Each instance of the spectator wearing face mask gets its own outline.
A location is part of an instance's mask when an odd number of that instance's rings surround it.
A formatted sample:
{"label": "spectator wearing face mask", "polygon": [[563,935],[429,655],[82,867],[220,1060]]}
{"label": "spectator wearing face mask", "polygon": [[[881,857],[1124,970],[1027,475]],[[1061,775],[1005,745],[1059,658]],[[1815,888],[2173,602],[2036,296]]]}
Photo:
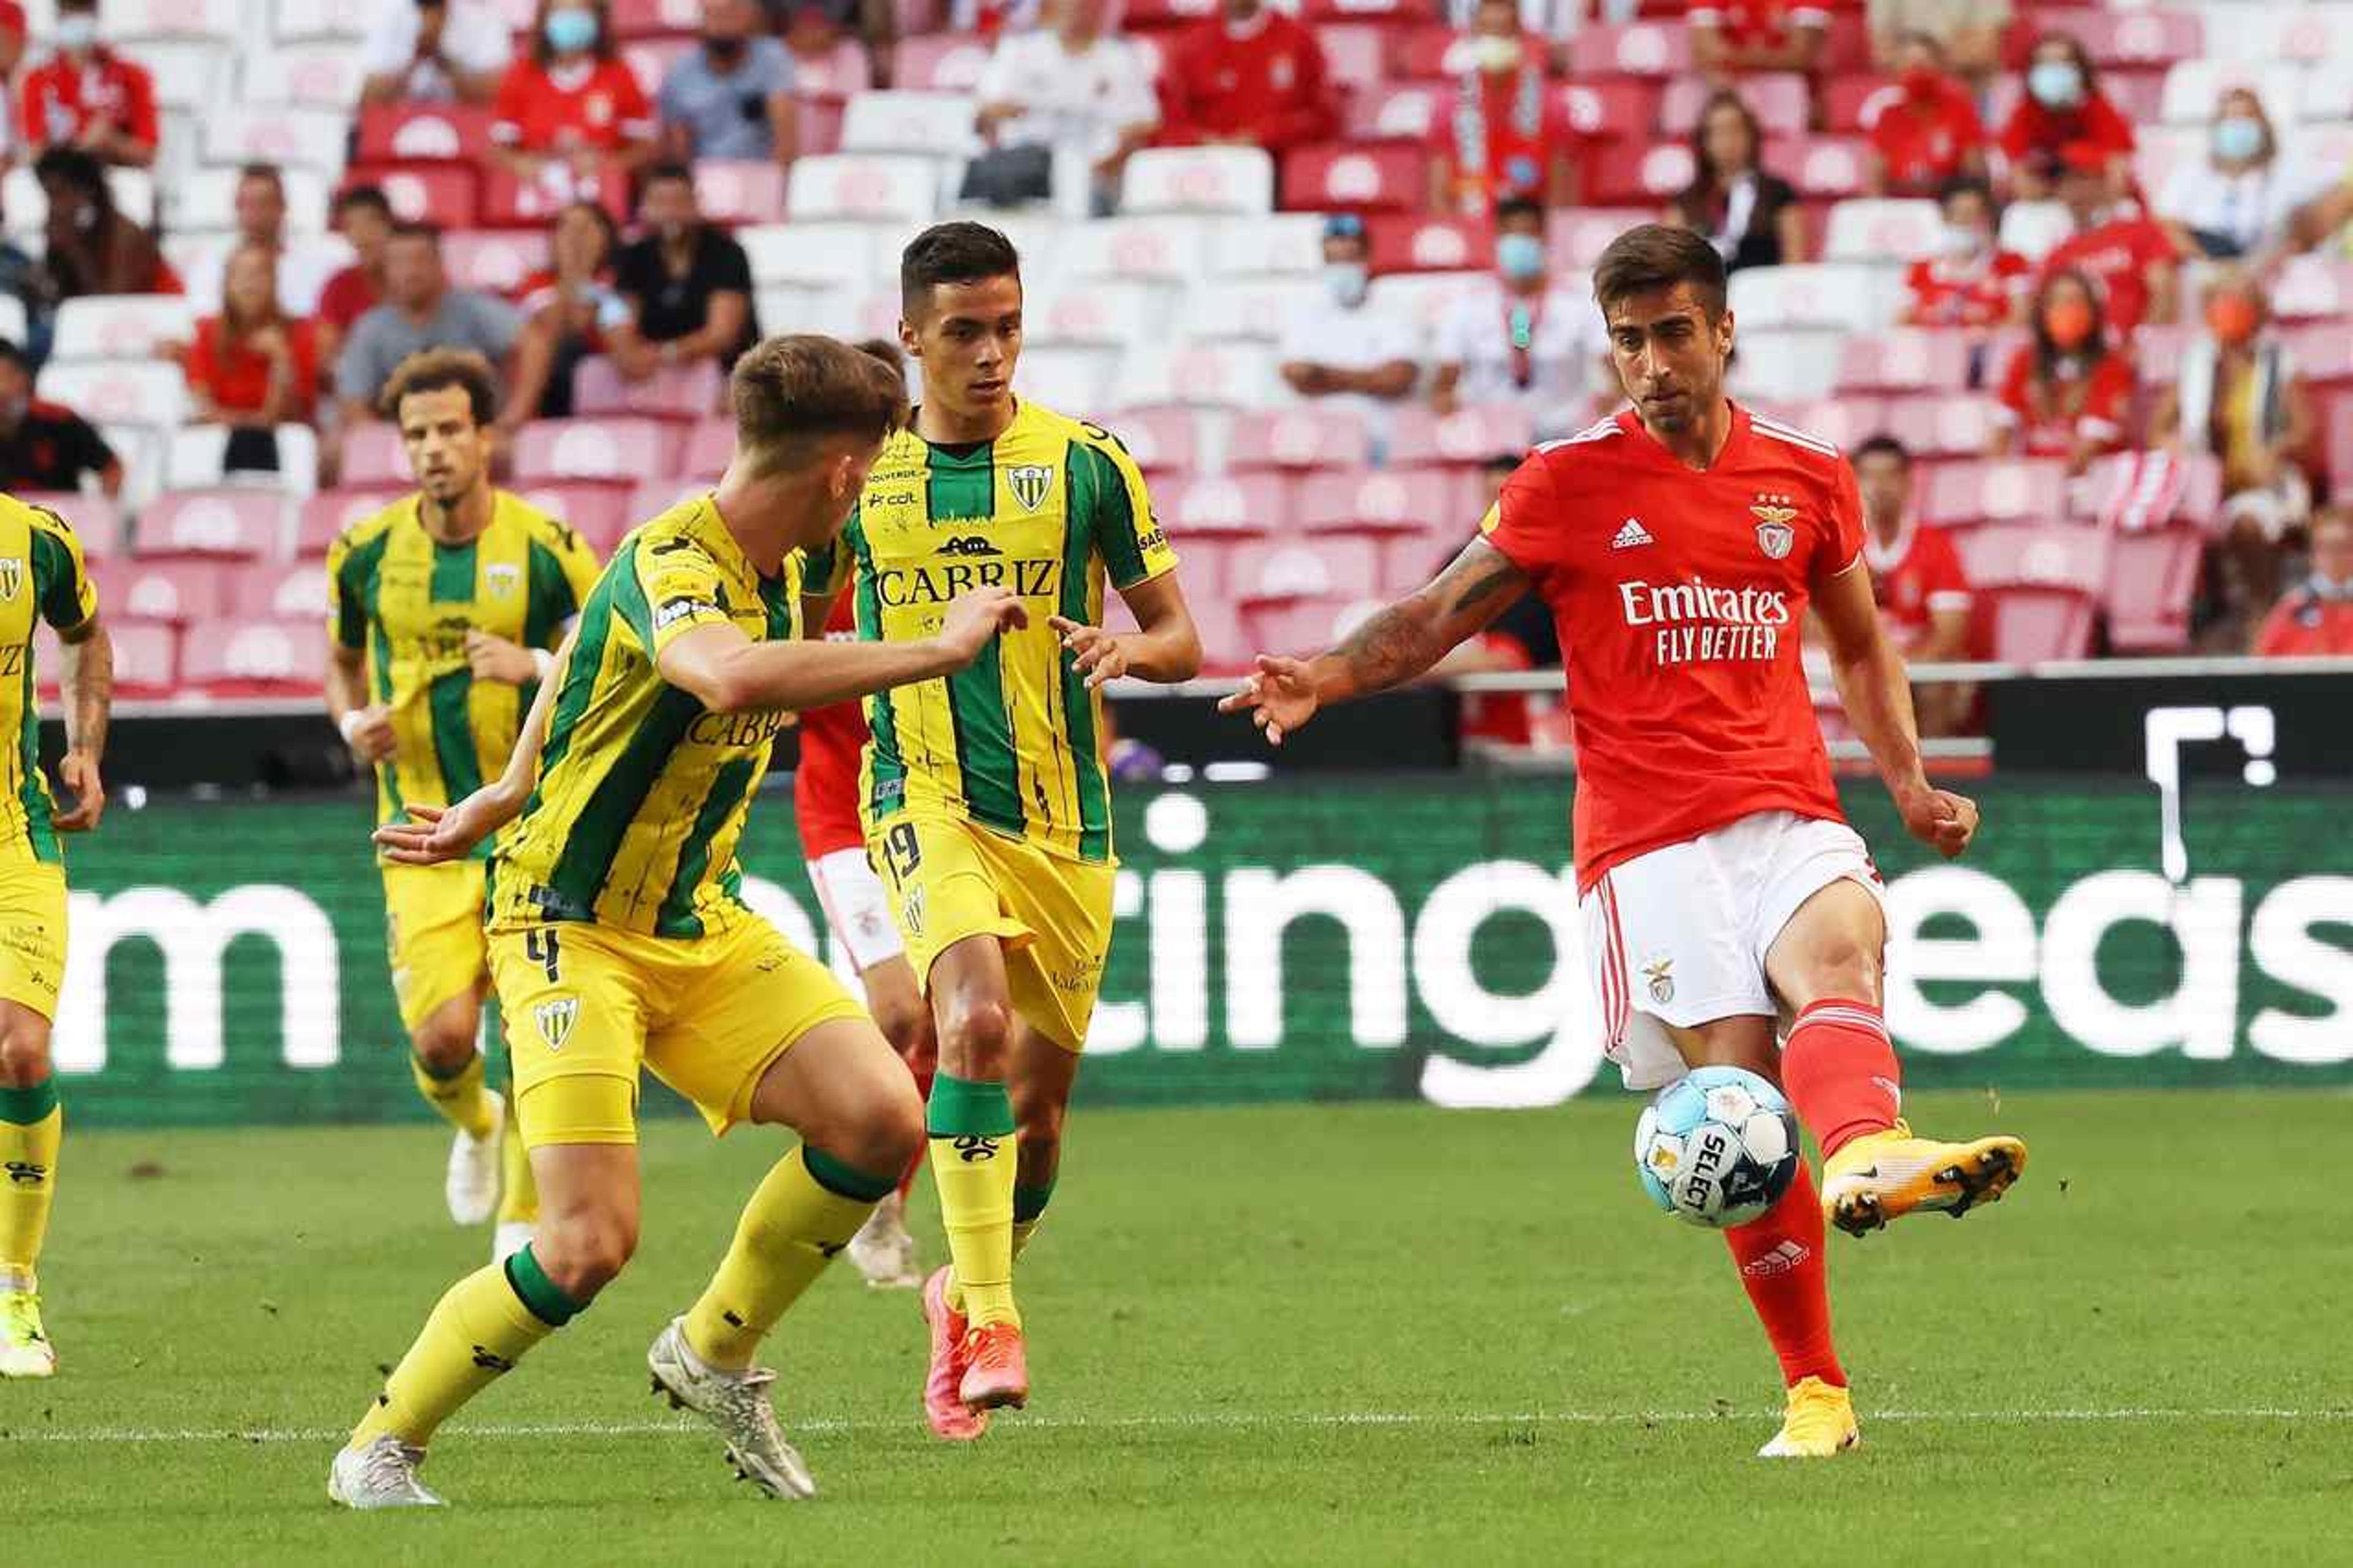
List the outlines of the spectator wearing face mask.
{"label": "spectator wearing face mask", "polygon": [[2275,589],[2282,535],[2303,525],[2310,513],[2311,489],[2304,467],[2318,429],[2311,395],[2289,349],[2270,328],[2267,299],[2256,277],[2240,268],[2227,268],[2215,275],[2205,291],[2203,329],[2187,342],[2176,376],[2168,384],[2151,421],[2152,440],[2184,454],[2210,454],[2221,461],[2224,498],[2219,515],[2243,591],[2238,595],[2251,611],[2259,611]]}
{"label": "spectator wearing face mask", "polygon": [[1999,247],[1992,191],[1981,178],[1962,178],[1948,183],[1940,193],[1941,238],[1936,254],[1913,261],[1905,277],[1910,298],[1905,315],[1906,324],[1924,327],[1991,329],[2021,320],[2034,268],[2023,257]]}
{"label": "spectator wearing face mask", "polygon": [[1313,307],[1294,312],[1288,323],[1277,354],[1282,374],[1293,391],[1322,406],[1360,416],[1373,438],[1376,463],[1384,459],[1390,410],[1411,393],[1418,375],[1419,345],[1410,323],[1368,308],[1367,238],[1362,219],[1352,215],[1335,215],[1326,220],[1323,243],[1324,298]]}
{"label": "spectator wearing face mask", "polygon": [[1471,31],[1450,55],[1464,67],[1456,75],[1453,103],[1439,115],[1431,134],[1430,203],[1432,211],[1481,219],[1491,217],[1498,202],[1514,196],[1536,199],[1552,207],[1574,205],[1575,183],[1568,150],[1572,135],[1560,96],[1551,91],[1541,45],[1525,37],[1516,0],[1480,0]]}
{"label": "spectator wearing face mask", "polygon": [[790,163],[797,151],[797,109],[792,95],[796,71],[782,42],[764,30],[764,14],[754,0],[704,0],[702,12],[702,32],[699,47],[681,55],[662,81],[658,97],[662,142],[668,157],[689,163],[700,158]]}
{"label": "spectator wearing face mask", "polygon": [[2144,321],[2168,323],[2177,320],[2180,258],[2168,231],[2137,207],[2116,204],[2102,155],[2095,148],[2069,148],[2058,183],[2058,191],[2074,223],[2076,231],[2045,258],[2045,271],[2075,270],[2089,276],[2101,294],[2107,325],[2121,338],[2129,338]]}
{"label": "spectator wearing face mask", "polygon": [[2308,574],[2274,605],[2254,637],[2253,653],[2265,658],[2353,656],[2353,515],[2335,510],[2323,512],[2311,525]]}
{"label": "spectator wearing face mask", "polygon": [[2156,202],[2156,212],[2183,253],[2223,259],[2250,257],[2285,239],[2297,209],[2318,195],[2324,186],[2293,167],[2283,154],[2261,98],[2246,88],[2231,88],[2221,93],[2209,132],[2207,158],[2180,165],[2168,178]]}
{"label": "spectator wearing face mask", "polygon": [[1870,152],[1864,173],[1864,191],[1871,196],[1916,197],[1936,195],[1952,179],[1984,174],[1986,136],[1968,86],[1947,70],[1943,53],[1936,39],[1926,34],[1913,34],[1901,45],[1896,62],[1901,96],[1884,107],[1869,132]]}
{"label": "spectator wearing face mask", "polygon": [[100,43],[96,0],[58,0],[54,56],[26,76],[19,89],[19,128],[25,145],[35,150],[70,148],[89,154],[101,163],[145,167],[154,163],[159,121],[153,78],[146,68]]}
{"label": "spectator wearing face mask", "polygon": [[616,51],[605,0],[540,0],[530,54],[512,64],[497,96],[491,134],[500,159],[521,178],[533,180],[562,199],[594,193],[596,180],[607,168],[633,169],[650,159],[654,151],[655,115],[633,73]]}
{"label": "spectator wearing face mask", "polygon": [[1586,424],[1597,363],[1606,352],[1600,314],[1588,292],[1555,282],[1547,274],[1544,208],[1524,197],[1500,203],[1496,219],[1496,273],[1489,284],[1467,289],[1445,311],[1436,331],[1431,404],[1440,415],[1472,404],[1517,404],[1532,415],[1540,439],[1565,437]]}
{"label": "spectator wearing face mask", "polygon": [[1793,186],[1761,168],[1762,132],[1757,118],[1736,93],[1721,89],[1704,103],[1693,135],[1694,176],[1664,217],[1666,221],[1704,234],[1725,258],[1727,269],[1796,263],[1807,260],[1803,218]]}
{"label": "spectator wearing face mask", "polygon": [[2126,357],[2108,342],[2097,294],[2091,279],[2075,270],[2047,273],[2031,311],[2032,341],[2018,348],[2002,378],[1989,455],[2063,458],[2071,475],[2082,473],[2094,458],[2119,450],[2127,444],[2126,424],[2136,381]]}
{"label": "spectator wearing face mask", "polygon": [[361,65],[364,74],[360,100],[368,105],[421,102],[491,103],[512,59],[509,26],[495,6],[478,0],[376,0],[377,7],[361,46]]}
{"label": "spectator wearing face mask", "polygon": [[2011,166],[2016,195],[2022,199],[2043,199],[2050,192],[2050,170],[2072,148],[2095,152],[2111,196],[2120,196],[2128,187],[2136,139],[2131,124],[2099,89],[2088,52],[2073,36],[2054,32],[2042,35],[2033,46],[2024,79],[2025,89],[1998,140]]}

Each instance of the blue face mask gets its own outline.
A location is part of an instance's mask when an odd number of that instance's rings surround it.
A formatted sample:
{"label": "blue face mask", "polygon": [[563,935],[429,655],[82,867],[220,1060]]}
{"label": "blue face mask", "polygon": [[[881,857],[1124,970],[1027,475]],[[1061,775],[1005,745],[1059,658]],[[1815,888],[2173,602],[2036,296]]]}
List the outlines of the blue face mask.
{"label": "blue face mask", "polygon": [[2218,120],[2213,126],[2211,135],[2212,149],[2218,157],[2233,162],[2252,160],[2262,153],[2264,142],[2263,128],[2259,121],[2247,115],[2228,115]]}
{"label": "blue face mask", "polygon": [[573,53],[587,50],[595,45],[598,32],[597,21],[593,11],[568,9],[552,12],[543,22],[543,35],[550,47],[559,53]]}
{"label": "blue face mask", "polygon": [[1523,281],[1541,276],[1545,268],[1544,242],[1538,236],[1514,233],[1500,237],[1496,243],[1496,256],[1499,270],[1509,279]]}
{"label": "blue face mask", "polygon": [[2027,89],[2036,101],[2049,109],[2073,108],[2082,100],[2083,86],[2081,74],[2072,62],[2062,60],[2045,60],[2033,65],[2027,74]]}

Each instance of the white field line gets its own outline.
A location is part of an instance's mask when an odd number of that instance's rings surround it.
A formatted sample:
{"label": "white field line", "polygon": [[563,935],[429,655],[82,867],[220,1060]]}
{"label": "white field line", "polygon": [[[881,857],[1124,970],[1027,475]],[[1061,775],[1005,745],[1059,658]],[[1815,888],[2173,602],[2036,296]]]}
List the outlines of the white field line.
{"label": "white field line", "polygon": [[[1555,1411],[1464,1413],[1397,1412],[1272,1413],[1225,1412],[1117,1416],[1019,1417],[1012,1424],[1022,1429],[1113,1431],[1131,1430],[1451,1427],[1487,1426],[1609,1426],[1777,1420],[1780,1410],[1626,1411],[1622,1412]],[[2353,1408],[2125,1406],[1992,1410],[1868,1410],[1861,1412],[1864,1422],[2135,1423],[2261,1420],[2333,1423],[2353,1421]],[[0,1423],[0,1443],[120,1444],[202,1442],[327,1443],[347,1436],[343,1428],[93,1428],[76,1430],[9,1430]],[[707,1427],[683,1419],[456,1426],[448,1430],[462,1440],[530,1439],[566,1436],[707,1436]],[[921,1430],[917,1420],[787,1419],[784,1423],[791,1434]]]}

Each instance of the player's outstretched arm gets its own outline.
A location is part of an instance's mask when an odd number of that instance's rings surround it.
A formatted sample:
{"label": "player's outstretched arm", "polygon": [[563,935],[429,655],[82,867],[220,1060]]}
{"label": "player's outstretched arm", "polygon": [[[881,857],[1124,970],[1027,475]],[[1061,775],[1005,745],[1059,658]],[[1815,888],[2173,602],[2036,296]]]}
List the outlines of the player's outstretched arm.
{"label": "player's outstretched arm", "polygon": [[[478,844],[519,816],[531,795],[561,680],[542,679],[501,776],[453,805],[441,807],[410,801],[406,807],[407,820],[380,826],[372,836],[386,859],[402,864],[428,865],[463,859]],[[552,670],[562,670],[575,636],[568,631],[555,656]]]}
{"label": "player's outstretched arm", "polygon": [[1119,634],[1055,616],[1048,623],[1074,657],[1073,667],[1092,690],[1125,675],[1157,683],[1174,683],[1192,679],[1199,670],[1202,654],[1198,633],[1173,570],[1122,591],[1122,597],[1138,622],[1137,632]]}
{"label": "player's outstretched arm", "polygon": [[968,666],[1000,631],[1028,626],[1027,613],[1017,595],[1002,588],[982,588],[951,602],[939,632],[931,637],[901,642],[755,642],[732,625],[712,622],[693,626],[664,642],[656,662],[662,679],[691,695],[712,711],[804,710],[949,674]]}
{"label": "player's outstretched arm", "polygon": [[1248,712],[1273,745],[1308,721],[1321,706],[1397,687],[1425,673],[1451,648],[1484,628],[1529,589],[1530,578],[1484,539],[1474,539],[1439,577],[1416,593],[1375,613],[1332,649],[1306,660],[1261,655],[1241,689],[1219,701],[1221,712]]}
{"label": "player's outstretched arm", "polygon": [[60,782],[75,799],[71,807],[55,814],[52,824],[59,832],[85,832],[98,826],[106,800],[100,770],[110,722],[114,666],[111,637],[95,613],[75,627],[60,634],[62,651],[60,680],[65,707],[66,752],[58,767]]}
{"label": "player's outstretched arm", "polygon": [[1883,633],[1866,569],[1858,562],[1813,585],[1813,607],[1827,635],[1831,665],[1847,721],[1864,742],[1909,831],[1949,858],[1965,850],[1978,823],[1978,811],[1973,800],[1930,785],[1923,766],[1907,673],[1902,658]]}

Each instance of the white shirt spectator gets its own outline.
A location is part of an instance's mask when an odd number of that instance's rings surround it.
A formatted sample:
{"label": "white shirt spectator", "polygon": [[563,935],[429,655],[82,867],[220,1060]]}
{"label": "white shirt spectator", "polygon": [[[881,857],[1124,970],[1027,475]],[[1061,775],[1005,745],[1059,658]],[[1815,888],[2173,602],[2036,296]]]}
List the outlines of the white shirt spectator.
{"label": "white shirt spectator", "polygon": [[[1410,322],[1377,310],[1368,303],[1347,309],[1327,296],[1320,303],[1293,315],[1280,342],[1277,363],[1311,363],[1346,372],[1365,372],[1398,360],[1419,363],[1421,357],[1420,336]],[[1385,431],[1394,401],[1361,393],[1331,393],[1310,399],[1314,407],[1350,414],[1364,419],[1377,434]]]}
{"label": "white shirt spectator", "polygon": [[2283,233],[2293,212],[2325,191],[2332,182],[2298,167],[2282,154],[2265,164],[2237,173],[2224,173],[2204,159],[2179,166],[2169,174],[2156,202],[2158,215],[2195,233],[2230,237],[2242,255],[2260,248],[2266,241]]}
{"label": "white shirt spectator", "polygon": [[[419,101],[452,101],[459,95],[438,62],[415,60],[419,33],[418,8],[413,0],[376,0],[377,8],[363,41],[361,54],[363,73],[369,77],[406,75],[403,99]],[[510,62],[512,44],[507,25],[494,6],[471,0],[450,0],[441,37],[441,53],[464,70],[480,73],[501,73]]]}
{"label": "white shirt spectator", "polygon": [[1544,295],[1530,324],[1529,382],[1525,387],[1517,380],[1508,317],[1513,302],[1493,280],[1458,298],[1439,320],[1432,357],[1437,363],[1461,366],[1454,395],[1461,405],[1517,404],[1531,411],[1539,438],[1558,438],[1584,426],[1599,358],[1608,351],[1602,319],[1589,294],[1556,288]]}
{"label": "white shirt spectator", "polygon": [[1157,123],[1158,109],[1151,76],[1142,58],[1124,38],[1100,36],[1084,50],[1072,55],[1054,30],[1039,29],[1002,37],[977,83],[975,99],[982,106],[1014,104],[1026,112],[1001,124],[997,136],[1000,146],[1040,145],[1067,147],[1097,163],[1115,152],[1125,128]]}

